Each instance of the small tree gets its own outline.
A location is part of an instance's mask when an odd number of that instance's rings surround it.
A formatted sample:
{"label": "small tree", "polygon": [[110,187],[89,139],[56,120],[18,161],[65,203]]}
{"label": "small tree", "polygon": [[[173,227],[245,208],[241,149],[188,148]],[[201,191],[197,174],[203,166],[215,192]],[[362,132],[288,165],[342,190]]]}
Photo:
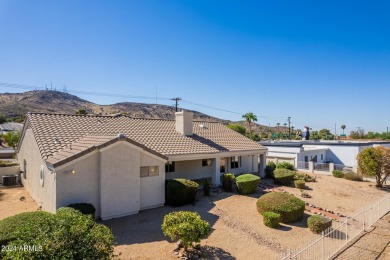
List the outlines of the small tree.
{"label": "small tree", "polygon": [[187,211],[178,211],[176,212],[172,212],[166,215],[163,220],[162,229],[164,235],[169,236],[173,241],[179,240],[184,247],[186,251],[188,247],[192,247],[194,243],[199,243],[201,239],[205,238],[209,235],[210,231],[210,227],[209,223],[201,219],[198,213]]}
{"label": "small tree", "polygon": [[7,120],[6,116],[2,113],[0,113],[0,124],[2,124],[6,122]]}
{"label": "small tree", "polygon": [[81,108],[75,111],[76,116],[77,115],[86,115],[87,113],[87,112],[85,108]]}
{"label": "small tree", "polygon": [[21,131],[16,132],[12,131],[10,131],[4,135],[4,139],[7,144],[11,147],[15,149],[19,142],[21,135]]}
{"label": "small tree", "polygon": [[246,131],[246,128],[243,126],[239,124],[229,124],[227,127],[243,135],[245,135]]}
{"label": "small tree", "polygon": [[249,128],[249,133],[251,136],[252,132],[252,122],[256,122],[257,121],[257,117],[254,113],[250,112],[249,112],[245,114],[241,117],[246,118],[244,119],[248,122]]}
{"label": "small tree", "polygon": [[367,176],[371,176],[376,178],[376,187],[381,188],[386,180],[386,178],[390,176],[390,148],[382,146],[373,147],[367,148],[360,152],[357,157],[359,169],[362,174]]}

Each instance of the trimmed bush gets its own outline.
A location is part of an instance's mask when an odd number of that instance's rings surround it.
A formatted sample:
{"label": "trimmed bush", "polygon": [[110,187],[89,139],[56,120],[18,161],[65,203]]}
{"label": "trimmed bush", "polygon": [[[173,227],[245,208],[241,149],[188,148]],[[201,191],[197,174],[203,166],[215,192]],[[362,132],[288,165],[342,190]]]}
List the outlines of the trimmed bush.
{"label": "trimmed bush", "polygon": [[0,167],[6,167],[19,166],[19,164],[14,162],[8,161],[4,161],[0,160]]}
{"label": "trimmed bush", "polygon": [[[38,211],[19,214],[0,221],[0,230],[8,233],[8,235],[0,234],[0,239],[8,248],[24,248],[24,246],[30,246],[33,250],[5,250],[0,253],[0,258],[5,259],[113,259],[114,238],[109,228],[103,225],[96,223],[91,217],[87,216],[72,208],[60,208],[55,215],[47,212]],[[8,226],[9,230],[5,231],[3,227]]]}
{"label": "trimmed bush", "polygon": [[274,182],[277,184],[285,185],[286,186],[290,186],[294,178],[295,174],[295,172],[290,170],[284,169],[276,169],[274,172]]}
{"label": "trimmed bush", "polygon": [[306,182],[316,182],[316,177],[305,173],[296,173],[294,177],[294,180],[304,180]]}
{"label": "trimmed bush", "polygon": [[204,195],[206,196],[210,196],[211,186],[210,182],[207,177],[206,179],[205,177],[203,187]]}
{"label": "trimmed bush", "polygon": [[243,195],[255,193],[257,190],[258,185],[260,182],[260,177],[252,174],[247,173],[249,174],[244,174],[239,176],[236,178],[236,182],[238,193]]}
{"label": "trimmed bush", "polygon": [[93,219],[95,219],[96,208],[91,204],[89,203],[75,203],[67,206],[67,207],[72,208],[79,211],[80,212],[85,215],[89,215],[92,216]]}
{"label": "trimmed bush", "polygon": [[280,222],[285,223],[295,222],[301,220],[304,214],[305,202],[299,199],[294,196],[287,193],[275,192],[270,192],[260,197],[257,202],[257,209],[260,214],[263,214],[263,212],[272,212],[280,214],[281,217]]}
{"label": "trimmed bush", "polygon": [[306,188],[305,187],[305,181],[303,180],[294,180],[294,184],[295,188],[302,189]]}
{"label": "trimmed bush", "polygon": [[328,228],[332,226],[332,220],[322,216],[318,215],[313,215],[309,217],[307,221],[307,224],[310,230],[314,233],[320,233]]}
{"label": "trimmed bush", "polygon": [[167,180],[166,195],[166,203],[173,206],[181,206],[186,204],[193,203],[195,200],[197,191],[198,191],[199,186],[196,182],[184,179],[170,179],[172,180]]}
{"label": "trimmed bush", "polygon": [[223,189],[227,192],[232,192],[233,190],[233,183],[235,179],[235,178],[234,174],[230,173],[226,173],[222,175],[222,185]]}
{"label": "trimmed bush", "polygon": [[347,173],[345,173],[343,177],[348,180],[355,181],[363,181],[363,180],[362,176],[358,175],[357,173],[349,172]]}
{"label": "trimmed bush", "polygon": [[193,243],[199,243],[201,239],[206,238],[210,233],[210,227],[209,223],[201,219],[198,213],[194,212],[186,211],[180,211],[176,212],[172,212],[166,215],[165,216],[162,225],[162,230],[165,235],[170,237],[174,241],[179,240],[184,247],[186,249],[193,246]]}
{"label": "trimmed bush", "polygon": [[337,178],[343,178],[344,177],[344,173],[342,171],[338,170],[333,170],[332,173],[333,176]]}
{"label": "trimmed bush", "polygon": [[276,169],[286,169],[292,171],[296,170],[295,169],[293,164],[286,162],[281,162],[277,164],[276,165]]}
{"label": "trimmed bush", "polygon": [[272,212],[263,212],[262,214],[263,218],[263,222],[265,226],[273,228],[275,228],[279,226],[279,224],[281,216],[280,214]]}
{"label": "trimmed bush", "polygon": [[265,170],[266,176],[266,178],[270,178],[273,179],[274,177],[273,173],[276,168],[276,164],[272,161],[270,161],[266,166]]}

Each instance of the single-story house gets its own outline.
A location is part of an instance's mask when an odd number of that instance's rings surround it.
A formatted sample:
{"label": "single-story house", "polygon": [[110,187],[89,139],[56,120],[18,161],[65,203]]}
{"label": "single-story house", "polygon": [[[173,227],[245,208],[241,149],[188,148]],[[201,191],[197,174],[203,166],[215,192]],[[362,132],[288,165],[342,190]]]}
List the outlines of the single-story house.
{"label": "single-story house", "polygon": [[296,167],[304,166],[307,162],[312,161],[316,163],[325,163],[330,162],[336,164],[341,170],[343,167],[347,167],[357,172],[357,162],[356,157],[362,150],[366,148],[380,145],[390,147],[390,141],[355,141],[351,140],[345,141],[308,141],[289,141],[259,142],[268,149],[267,156],[267,161],[274,161],[275,163],[285,161],[292,163]]}
{"label": "single-story house", "polygon": [[17,132],[23,129],[23,124],[14,122],[8,122],[10,123],[6,123],[0,124],[0,134],[5,134],[9,132]]}
{"label": "single-story house", "polygon": [[108,219],[133,214],[145,209],[162,206],[165,202],[165,180],[173,178],[199,179],[210,178],[213,185],[219,185],[222,172],[231,172],[237,174],[245,172],[264,174],[266,148],[219,123],[193,120],[193,114],[185,111],[175,113],[175,120],[150,119],[142,119],[125,116],[104,116],[28,113],[17,152],[17,159],[21,166],[21,181],[31,195],[44,210],[51,212],[70,203],[85,202],[93,204],[97,210],[97,215],[103,219]]}

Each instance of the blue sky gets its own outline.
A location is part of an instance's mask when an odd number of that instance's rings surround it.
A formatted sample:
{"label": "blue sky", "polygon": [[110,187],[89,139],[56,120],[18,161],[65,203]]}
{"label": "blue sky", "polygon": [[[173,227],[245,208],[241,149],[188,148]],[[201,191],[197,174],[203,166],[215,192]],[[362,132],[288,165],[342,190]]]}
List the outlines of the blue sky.
{"label": "blue sky", "polygon": [[[93,0],[75,1],[1,0],[0,8],[0,82],[12,83],[42,87],[51,83],[59,90],[66,86],[68,90],[87,91],[151,97],[159,97],[180,97],[186,101],[236,112],[230,113],[181,102],[181,107],[197,110],[217,117],[239,121],[242,113],[253,112],[259,117],[259,123],[273,125],[286,122],[288,116],[292,116],[292,125],[298,128],[308,125],[315,129],[327,128],[334,131],[335,122],[339,133],[341,124],[347,124],[347,132],[362,126],[367,131],[385,131],[390,124],[389,108],[390,88],[390,1],[150,1],[99,1]],[[137,99],[84,95],[77,94],[83,98],[102,104],[126,101],[154,103],[155,99]],[[0,92],[18,92],[18,89],[0,87]],[[158,103],[172,105],[172,101],[159,99]]]}

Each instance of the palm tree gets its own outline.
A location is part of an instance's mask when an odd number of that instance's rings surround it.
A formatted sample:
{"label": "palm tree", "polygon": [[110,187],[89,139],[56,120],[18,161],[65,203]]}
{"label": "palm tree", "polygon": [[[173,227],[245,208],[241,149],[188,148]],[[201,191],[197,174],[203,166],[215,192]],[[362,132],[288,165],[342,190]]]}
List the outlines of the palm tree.
{"label": "palm tree", "polygon": [[287,123],[282,124],[284,125],[285,129],[285,137],[287,134],[287,127],[286,129]]}
{"label": "palm tree", "polygon": [[252,126],[252,122],[256,122],[257,121],[257,117],[254,113],[250,112],[247,113],[242,116],[247,122],[248,122],[250,135],[252,135],[252,131],[251,126]]}
{"label": "palm tree", "polygon": [[343,136],[344,134],[344,130],[346,127],[346,125],[341,125],[341,129],[343,130]]}
{"label": "palm tree", "polygon": [[278,135],[279,133],[279,129],[280,123],[275,124],[277,125],[278,129]]}

